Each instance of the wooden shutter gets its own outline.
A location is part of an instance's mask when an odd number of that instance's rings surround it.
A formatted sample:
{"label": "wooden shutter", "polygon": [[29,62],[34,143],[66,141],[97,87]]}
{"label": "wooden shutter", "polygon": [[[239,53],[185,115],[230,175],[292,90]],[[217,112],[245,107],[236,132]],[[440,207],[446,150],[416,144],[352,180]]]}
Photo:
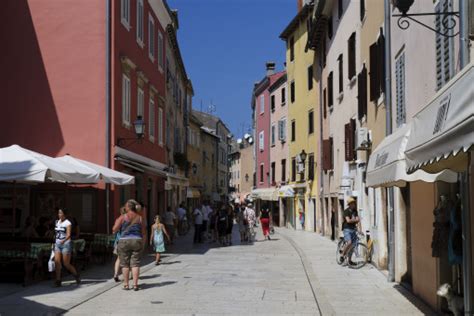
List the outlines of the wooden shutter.
{"label": "wooden shutter", "polygon": [[367,115],[367,71],[365,65],[364,65],[362,70],[361,71],[358,75],[358,119],[360,120],[365,116],[363,115]]}
{"label": "wooden shutter", "polygon": [[330,140],[328,139],[324,140],[323,141],[323,155],[322,160],[323,166],[323,170],[326,171],[331,169],[331,152],[330,154],[331,147]]}
{"label": "wooden shutter", "polygon": [[350,37],[348,41],[348,78],[351,79],[356,75],[356,64],[355,66],[356,58],[356,47],[355,42],[356,38],[355,35],[355,31]]}
{"label": "wooden shutter", "polygon": [[379,95],[379,85],[377,65],[378,65],[377,57],[378,57],[377,43],[375,43],[370,46],[370,99],[371,101],[375,101],[378,99]]}
{"label": "wooden shutter", "polygon": [[379,72],[378,74],[379,86],[380,86],[379,91],[385,92],[385,43],[385,39],[383,34],[382,32],[377,42],[378,57],[377,60],[378,63],[377,68]]}
{"label": "wooden shutter", "polygon": [[334,148],[333,139],[331,136],[329,139],[329,155],[330,159],[329,168],[330,170],[334,169]]}
{"label": "wooden shutter", "polygon": [[333,105],[333,72],[330,72],[329,76],[328,77],[328,103],[329,107],[332,107]]}
{"label": "wooden shutter", "polygon": [[345,160],[347,161],[351,161],[355,159],[355,148],[354,150],[355,144],[355,129],[356,123],[355,125],[355,120],[351,119],[349,123],[345,125]]}
{"label": "wooden shutter", "polygon": [[326,88],[324,88],[323,93],[323,115],[325,119],[327,116],[327,92]]}
{"label": "wooden shutter", "polygon": [[343,56],[341,53],[338,58],[338,79],[339,89],[339,93],[343,92]]}

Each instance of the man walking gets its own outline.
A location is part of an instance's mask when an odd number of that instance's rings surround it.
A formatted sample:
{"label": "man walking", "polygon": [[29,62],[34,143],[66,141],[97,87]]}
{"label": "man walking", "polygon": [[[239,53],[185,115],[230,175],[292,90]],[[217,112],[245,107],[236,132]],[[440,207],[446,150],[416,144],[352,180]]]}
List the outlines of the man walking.
{"label": "man walking", "polygon": [[202,243],[202,236],[203,216],[201,209],[202,208],[201,205],[198,205],[194,211],[193,214],[195,226],[194,237],[194,243]]}
{"label": "man walking", "polygon": [[166,231],[168,232],[170,245],[173,245],[175,233],[176,221],[176,214],[172,211],[171,207],[167,207],[167,211],[164,216],[164,220]]}
{"label": "man walking", "polygon": [[178,209],[177,208],[178,220],[178,231],[179,235],[185,235],[187,232],[188,227],[187,222],[186,210],[184,207],[184,203],[181,203]]}
{"label": "man walking", "polygon": [[206,241],[209,237],[207,232],[209,231],[208,230],[209,217],[212,212],[212,210],[210,206],[208,201],[205,201],[202,207],[203,222],[202,225],[202,233],[204,234]]}
{"label": "man walking", "polygon": [[[349,197],[347,202],[348,206],[343,213],[343,222],[342,226],[344,237],[346,244],[343,250],[340,258],[340,262],[343,262],[346,256],[348,251],[351,247],[351,245],[357,241],[357,231],[356,227],[360,220],[358,215],[357,208],[357,200],[353,197]],[[351,264],[350,260],[348,264]]]}

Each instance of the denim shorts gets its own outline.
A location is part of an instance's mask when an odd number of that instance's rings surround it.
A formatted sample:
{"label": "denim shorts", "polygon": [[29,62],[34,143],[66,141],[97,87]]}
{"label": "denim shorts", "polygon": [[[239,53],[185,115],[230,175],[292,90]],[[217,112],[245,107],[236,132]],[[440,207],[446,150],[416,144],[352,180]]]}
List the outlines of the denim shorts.
{"label": "denim shorts", "polygon": [[356,230],[345,228],[347,229],[343,229],[344,239],[346,242],[351,241],[354,243],[356,242],[357,238]]}
{"label": "denim shorts", "polygon": [[67,255],[72,253],[72,242],[69,240],[63,244],[58,241],[56,241],[54,249],[55,252],[60,252]]}

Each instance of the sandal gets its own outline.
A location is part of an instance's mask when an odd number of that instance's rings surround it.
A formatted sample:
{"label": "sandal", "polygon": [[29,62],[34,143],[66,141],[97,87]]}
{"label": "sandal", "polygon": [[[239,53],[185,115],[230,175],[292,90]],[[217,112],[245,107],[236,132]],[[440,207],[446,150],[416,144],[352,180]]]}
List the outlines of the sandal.
{"label": "sandal", "polygon": [[120,280],[117,275],[113,277],[113,278],[115,282],[120,282]]}
{"label": "sandal", "polygon": [[134,285],[136,286],[133,286],[133,290],[135,291],[139,291],[139,289],[138,285]]}
{"label": "sandal", "polygon": [[128,290],[130,289],[128,285],[124,285],[122,289],[125,290],[129,291]]}

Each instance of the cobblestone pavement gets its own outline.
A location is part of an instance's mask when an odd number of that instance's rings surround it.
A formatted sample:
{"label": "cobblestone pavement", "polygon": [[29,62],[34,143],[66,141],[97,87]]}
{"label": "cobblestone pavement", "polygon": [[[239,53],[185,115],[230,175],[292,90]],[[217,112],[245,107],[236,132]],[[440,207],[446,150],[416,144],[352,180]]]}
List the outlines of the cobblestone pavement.
{"label": "cobblestone pavement", "polygon": [[48,314],[89,315],[207,314],[264,315],[290,314],[297,315],[342,315],[346,314],[375,315],[413,315],[430,314],[429,310],[406,291],[392,283],[387,283],[384,275],[371,266],[358,270],[353,270],[336,265],[334,259],[335,244],[327,239],[316,234],[282,229],[278,229],[271,241],[263,241],[260,229],[255,244],[241,244],[235,231],[233,246],[221,247],[207,243],[194,246],[191,241],[191,235],[179,238],[159,267],[149,264],[144,267],[140,282],[141,290],[137,292],[122,290],[121,286],[110,280],[111,272],[109,267],[101,267],[102,271],[96,270],[84,275],[84,286],[67,285],[59,290],[50,288],[50,283],[42,283],[0,298],[0,315],[41,315]]}

